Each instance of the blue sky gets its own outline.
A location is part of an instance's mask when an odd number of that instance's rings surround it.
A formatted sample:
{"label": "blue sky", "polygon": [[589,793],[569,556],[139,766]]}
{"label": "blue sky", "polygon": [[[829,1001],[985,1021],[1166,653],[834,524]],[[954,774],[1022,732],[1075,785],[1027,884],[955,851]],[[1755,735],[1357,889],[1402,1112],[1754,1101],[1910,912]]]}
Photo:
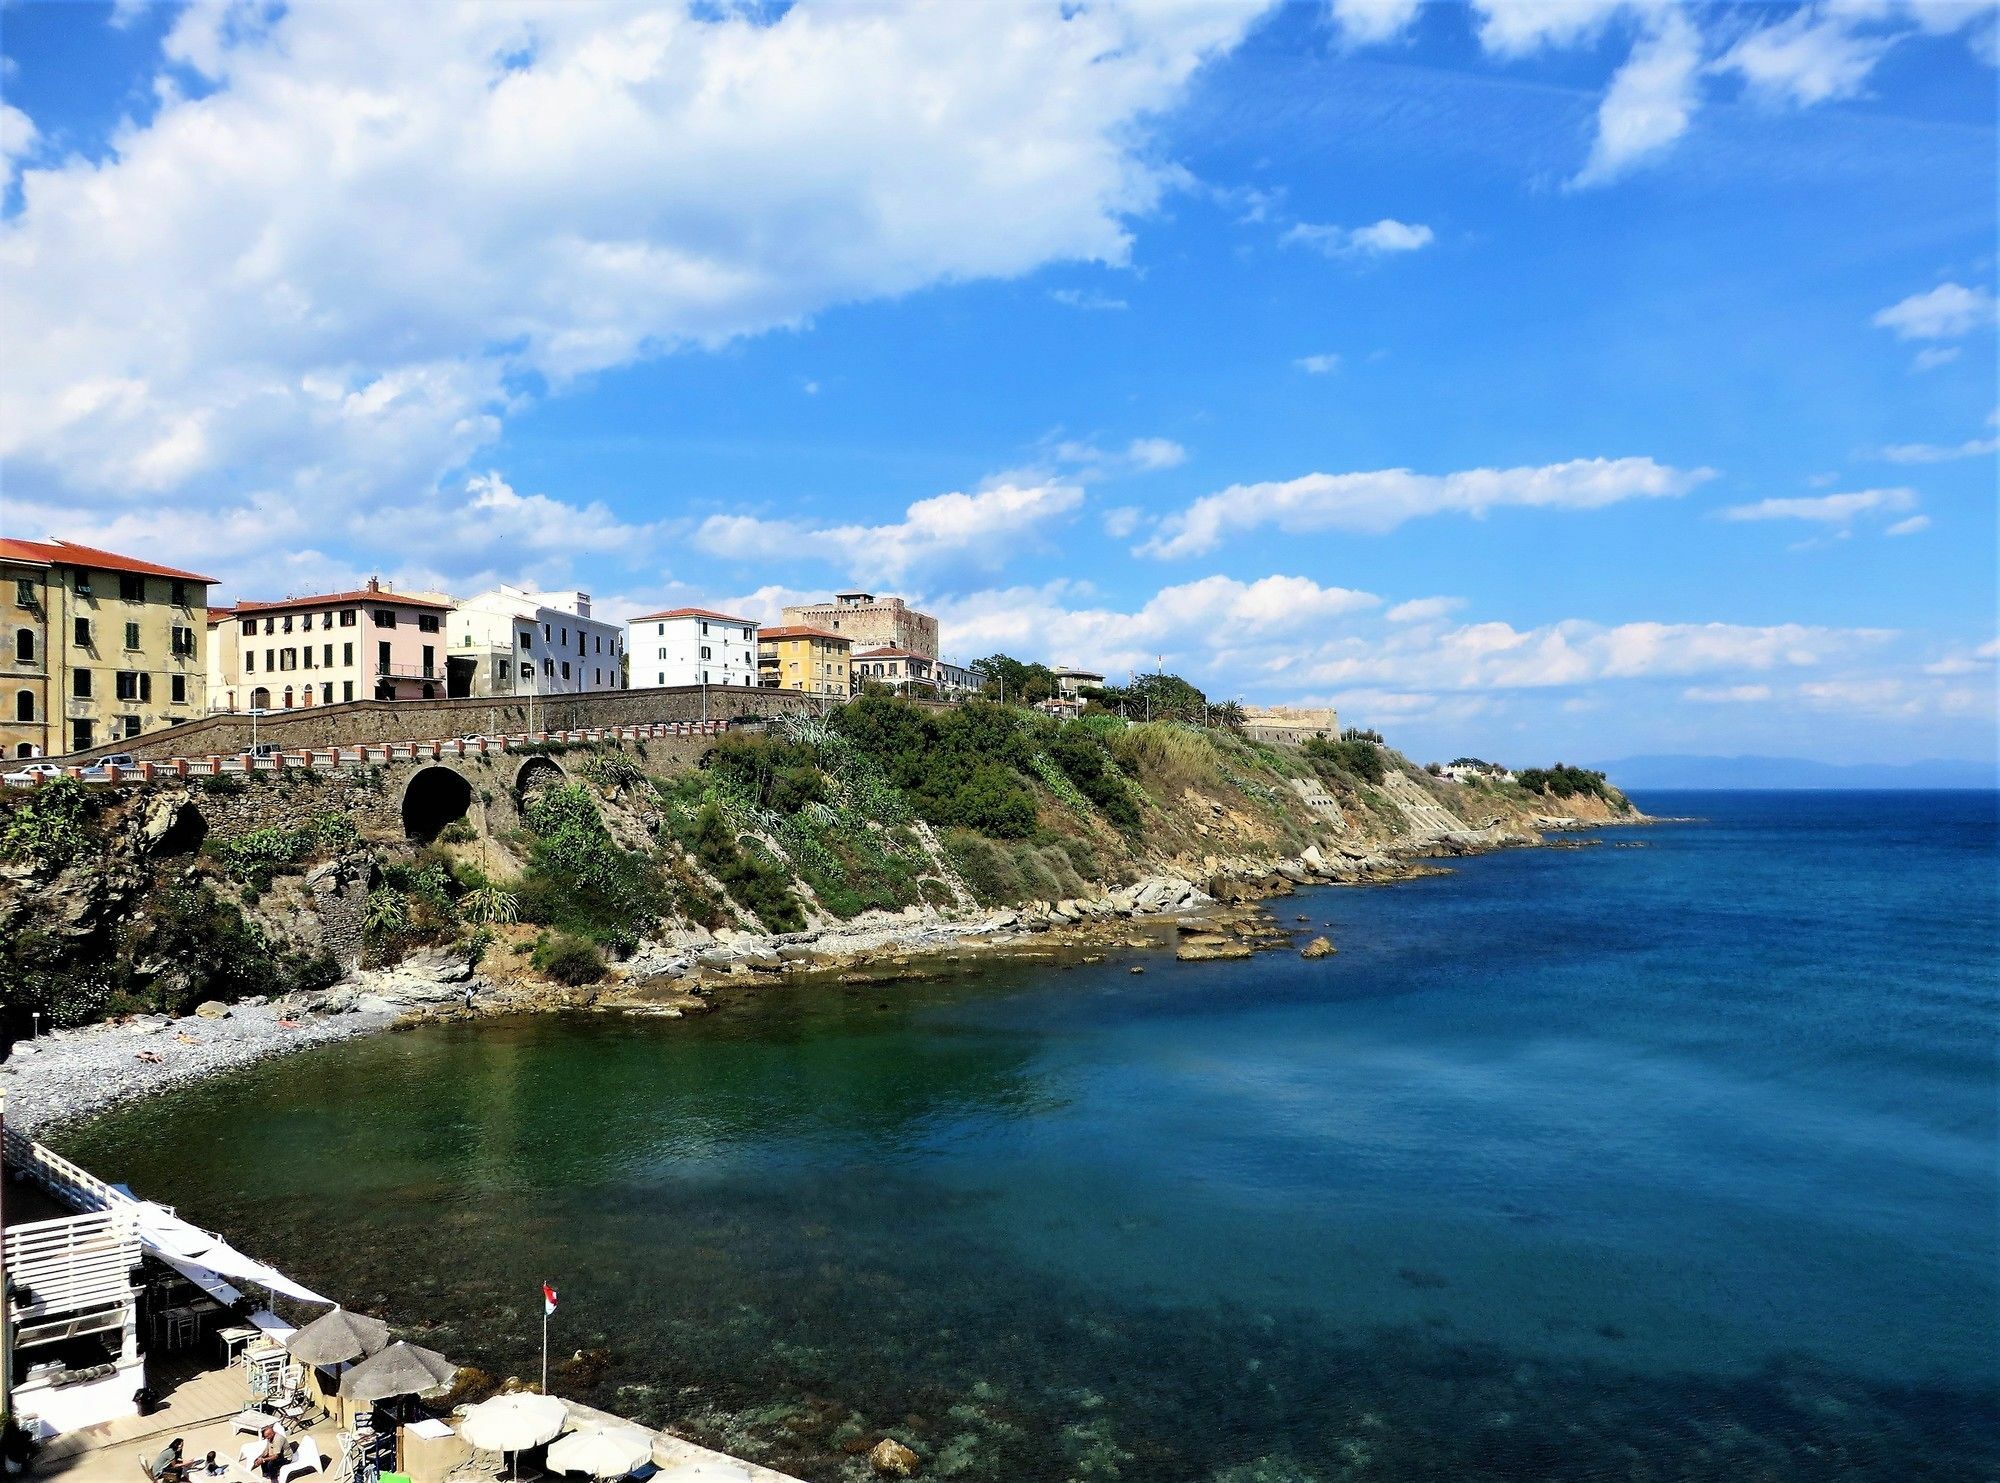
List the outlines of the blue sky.
{"label": "blue sky", "polygon": [[463,592],[500,580],[585,587],[613,614],[691,600],[773,616],[786,599],[858,583],[938,611],[952,657],[1009,652],[1122,672],[1162,660],[1223,696],[1335,704],[1423,757],[1586,758],[1655,751],[1782,752],[1839,761],[1995,754],[1995,9],[1941,0],[1710,7],[1659,0],[1083,5],[437,6],[418,31],[396,7],[5,5],[0,7],[6,207],[0,223],[0,525],[185,561],[223,578],[223,597],[276,597],[369,575]]}

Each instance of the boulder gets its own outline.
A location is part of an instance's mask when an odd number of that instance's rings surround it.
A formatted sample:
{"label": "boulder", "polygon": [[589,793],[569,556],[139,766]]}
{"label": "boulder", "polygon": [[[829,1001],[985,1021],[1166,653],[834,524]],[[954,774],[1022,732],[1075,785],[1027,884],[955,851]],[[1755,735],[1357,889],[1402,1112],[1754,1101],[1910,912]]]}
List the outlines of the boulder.
{"label": "boulder", "polygon": [[1301,957],[1307,959],[1319,959],[1333,954],[1336,950],[1327,937],[1323,935],[1316,937],[1301,950]]}
{"label": "boulder", "polygon": [[220,1001],[208,1000],[198,1005],[194,1011],[195,1015],[204,1019],[217,1020],[230,1017],[231,1009]]}
{"label": "boulder", "polygon": [[893,1438],[883,1437],[868,1453],[869,1465],[878,1476],[900,1478],[916,1477],[920,1467],[920,1459],[913,1450]]}

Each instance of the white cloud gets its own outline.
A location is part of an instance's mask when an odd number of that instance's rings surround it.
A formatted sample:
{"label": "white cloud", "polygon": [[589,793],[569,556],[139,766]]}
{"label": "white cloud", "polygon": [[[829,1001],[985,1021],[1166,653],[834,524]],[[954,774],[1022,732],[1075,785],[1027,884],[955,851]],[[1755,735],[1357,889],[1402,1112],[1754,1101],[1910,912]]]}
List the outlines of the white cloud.
{"label": "white cloud", "polygon": [[1341,364],[1341,356],[1336,353],[1321,353],[1300,357],[1293,362],[1296,367],[1308,374],[1315,375],[1329,374],[1338,370]]}
{"label": "white cloud", "polygon": [[1052,480],[1024,483],[1003,479],[971,493],[951,492],[910,503],[900,521],[876,525],[813,526],[799,521],[713,514],[701,522],[692,537],[697,549],[724,559],[762,563],[812,561],[836,565],[849,576],[864,580],[902,581],[919,572],[957,564],[993,569],[1005,563],[1040,527],[1078,507],[1084,490],[1074,482]]}
{"label": "white cloud", "polygon": [[1919,533],[1931,527],[1932,521],[1928,515],[1918,514],[1892,524],[1885,529],[1884,534],[1893,537],[1899,537]]}
{"label": "white cloud", "polygon": [[1903,487],[1872,489],[1821,496],[1790,498],[1770,498],[1753,503],[1725,508],[1720,513],[1721,518],[1731,521],[1800,520],[1838,525],[1847,523],[1864,514],[1902,511],[1914,507],[1917,497],[1914,490]]}
{"label": "white cloud", "polygon": [[28,115],[12,105],[0,101],[0,197],[4,195],[15,179],[19,162],[33,150],[39,132]]}
{"label": "white cloud", "polygon": [[1402,623],[1432,622],[1444,619],[1465,605],[1465,599],[1445,595],[1404,601],[1389,608],[1385,615],[1391,622]]}
{"label": "white cloud", "polygon": [[1067,468],[1078,482],[1139,473],[1157,472],[1181,466],[1189,456],[1186,448],[1175,440],[1157,436],[1132,438],[1122,449],[1106,449],[1095,442],[1083,439],[1068,439],[1055,442],[1048,453],[1057,465]]}
{"label": "white cloud", "polygon": [[1179,514],[1168,517],[1138,553],[1162,558],[1195,555],[1210,550],[1232,533],[1269,524],[1291,532],[1334,529],[1382,533],[1413,519],[1445,512],[1481,516],[1498,507],[1594,509],[1632,498],[1678,497],[1713,475],[1709,469],[1676,470],[1646,457],[1579,459],[1547,466],[1473,470],[1430,476],[1403,469],[1339,474],[1312,473],[1289,481],[1239,485],[1200,499]]}
{"label": "white cloud", "polygon": [[1371,225],[1354,228],[1297,222],[1280,237],[1281,244],[1302,244],[1332,257],[1377,257],[1416,251],[1432,243],[1435,235],[1429,226],[1385,218]]}
{"label": "white cloud", "polygon": [[1133,506],[1119,506],[1104,511],[1101,522],[1104,532],[1114,540],[1128,539],[1137,529],[1143,514],[1140,508]]}
{"label": "white cloud", "polygon": [[1094,291],[1065,288],[1050,291],[1049,296],[1054,302],[1085,311],[1124,311],[1130,307],[1126,300]]}
{"label": "white cloud", "polygon": [[1143,471],[1156,471],[1178,466],[1186,461],[1188,455],[1184,447],[1171,439],[1156,437],[1133,439],[1126,451],[1126,457],[1133,466]]}
{"label": "white cloud", "polygon": [[1638,43],[1614,77],[1599,107],[1597,132],[1588,161],[1572,183],[1579,186],[1600,184],[1617,177],[1636,163],[1665,149],[1685,133],[1698,102],[1697,80],[1702,57],[1699,33],[1679,12],[1667,12],[1655,33]]}
{"label": "white cloud", "polygon": [[[1056,261],[1126,262],[1130,226],[1183,177],[1152,148],[1145,123],[1173,104],[1196,67],[1232,48],[1258,16],[1257,6],[1063,6],[625,8],[547,3],[436,8],[415,29],[395,6],[187,7],[167,32],[155,113],[120,130],[108,155],[25,170],[19,207],[0,224],[0,312],[10,351],[0,362],[0,443],[12,500],[152,501],[242,509],[259,490],[340,508],[388,510],[475,458],[523,403],[600,369],[802,323],[826,307],[972,278],[1017,276]],[[33,142],[17,109],[0,123],[8,160]],[[176,83],[198,73],[200,97]]]}
{"label": "white cloud", "polygon": [[[1484,50],[1508,58],[1524,57],[1544,47],[1560,48],[1591,41],[1621,12],[1629,9],[1625,0],[1474,0],[1474,10],[1479,16],[1478,37]],[[1650,10],[1661,8],[1656,4],[1629,8]]]}
{"label": "white cloud", "polygon": [[1767,684],[1743,684],[1741,685],[1706,687],[1701,686],[1689,687],[1682,692],[1684,698],[1697,702],[1718,704],[1763,702],[1771,698],[1772,690]]}
{"label": "white cloud", "polygon": [[1855,95],[1895,37],[1857,31],[1847,16],[1823,15],[1812,7],[1803,7],[1783,19],[1749,32],[1721,57],[1716,68],[1740,74],[1749,86],[1766,96],[1804,106]]}
{"label": "white cloud", "polygon": [[1930,347],[1919,350],[1912,359],[1911,371],[1919,373],[1934,369],[1957,360],[1962,355],[1962,346],[1950,346],[1948,347]]}
{"label": "white cloud", "polygon": [[1881,450],[1880,457],[1889,462],[1904,464],[1929,464],[1969,458],[1990,456],[2000,451],[2000,438],[1970,439],[1954,446],[1920,443],[1893,445]]}
{"label": "white cloud", "polygon": [[1872,324],[1892,330],[1900,340],[1957,338],[1994,322],[1997,304],[1991,291],[1983,287],[1971,288],[1949,281],[1923,293],[1914,294],[1874,314]]}
{"label": "white cloud", "polygon": [[1330,14],[1345,43],[1357,46],[1392,41],[1403,35],[1415,20],[1420,10],[1421,0],[1330,0]]}

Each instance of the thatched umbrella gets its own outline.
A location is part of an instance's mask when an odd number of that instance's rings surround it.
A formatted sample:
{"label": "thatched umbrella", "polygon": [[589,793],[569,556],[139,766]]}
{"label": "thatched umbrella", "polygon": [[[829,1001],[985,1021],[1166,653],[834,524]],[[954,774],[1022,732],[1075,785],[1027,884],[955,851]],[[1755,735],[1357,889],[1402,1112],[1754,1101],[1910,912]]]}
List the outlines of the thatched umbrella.
{"label": "thatched umbrella", "polygon": [[421,1395],[449,1384],[457,1374],[458,1367],[439,1353],[402,1341],[397,1341],[356,1365],[342,1376],[339,1391],[341,1398],[351,1400],[378,1401],[405,1395]]}
{"label": "thatched umbrella", "polygon": [[326,1367],[362,1359],[380,1352],[388,1343],[388,1325],[380,1320],[336,1307],[311,1323],[297,1330],[284,1341],[285,1347],[295,1358],[308,1365]]}

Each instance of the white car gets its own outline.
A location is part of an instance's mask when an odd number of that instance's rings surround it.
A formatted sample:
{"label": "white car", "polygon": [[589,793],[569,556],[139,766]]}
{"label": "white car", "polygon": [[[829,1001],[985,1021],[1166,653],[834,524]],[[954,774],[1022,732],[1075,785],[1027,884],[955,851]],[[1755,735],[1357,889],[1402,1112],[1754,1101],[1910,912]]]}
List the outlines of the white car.
{"label": "white car", "polygon": [[49,779],[65,776],[63,768],[49,762],[35,762],[22,769],[4,774],[4,782],[10,785],[31,785]]}

